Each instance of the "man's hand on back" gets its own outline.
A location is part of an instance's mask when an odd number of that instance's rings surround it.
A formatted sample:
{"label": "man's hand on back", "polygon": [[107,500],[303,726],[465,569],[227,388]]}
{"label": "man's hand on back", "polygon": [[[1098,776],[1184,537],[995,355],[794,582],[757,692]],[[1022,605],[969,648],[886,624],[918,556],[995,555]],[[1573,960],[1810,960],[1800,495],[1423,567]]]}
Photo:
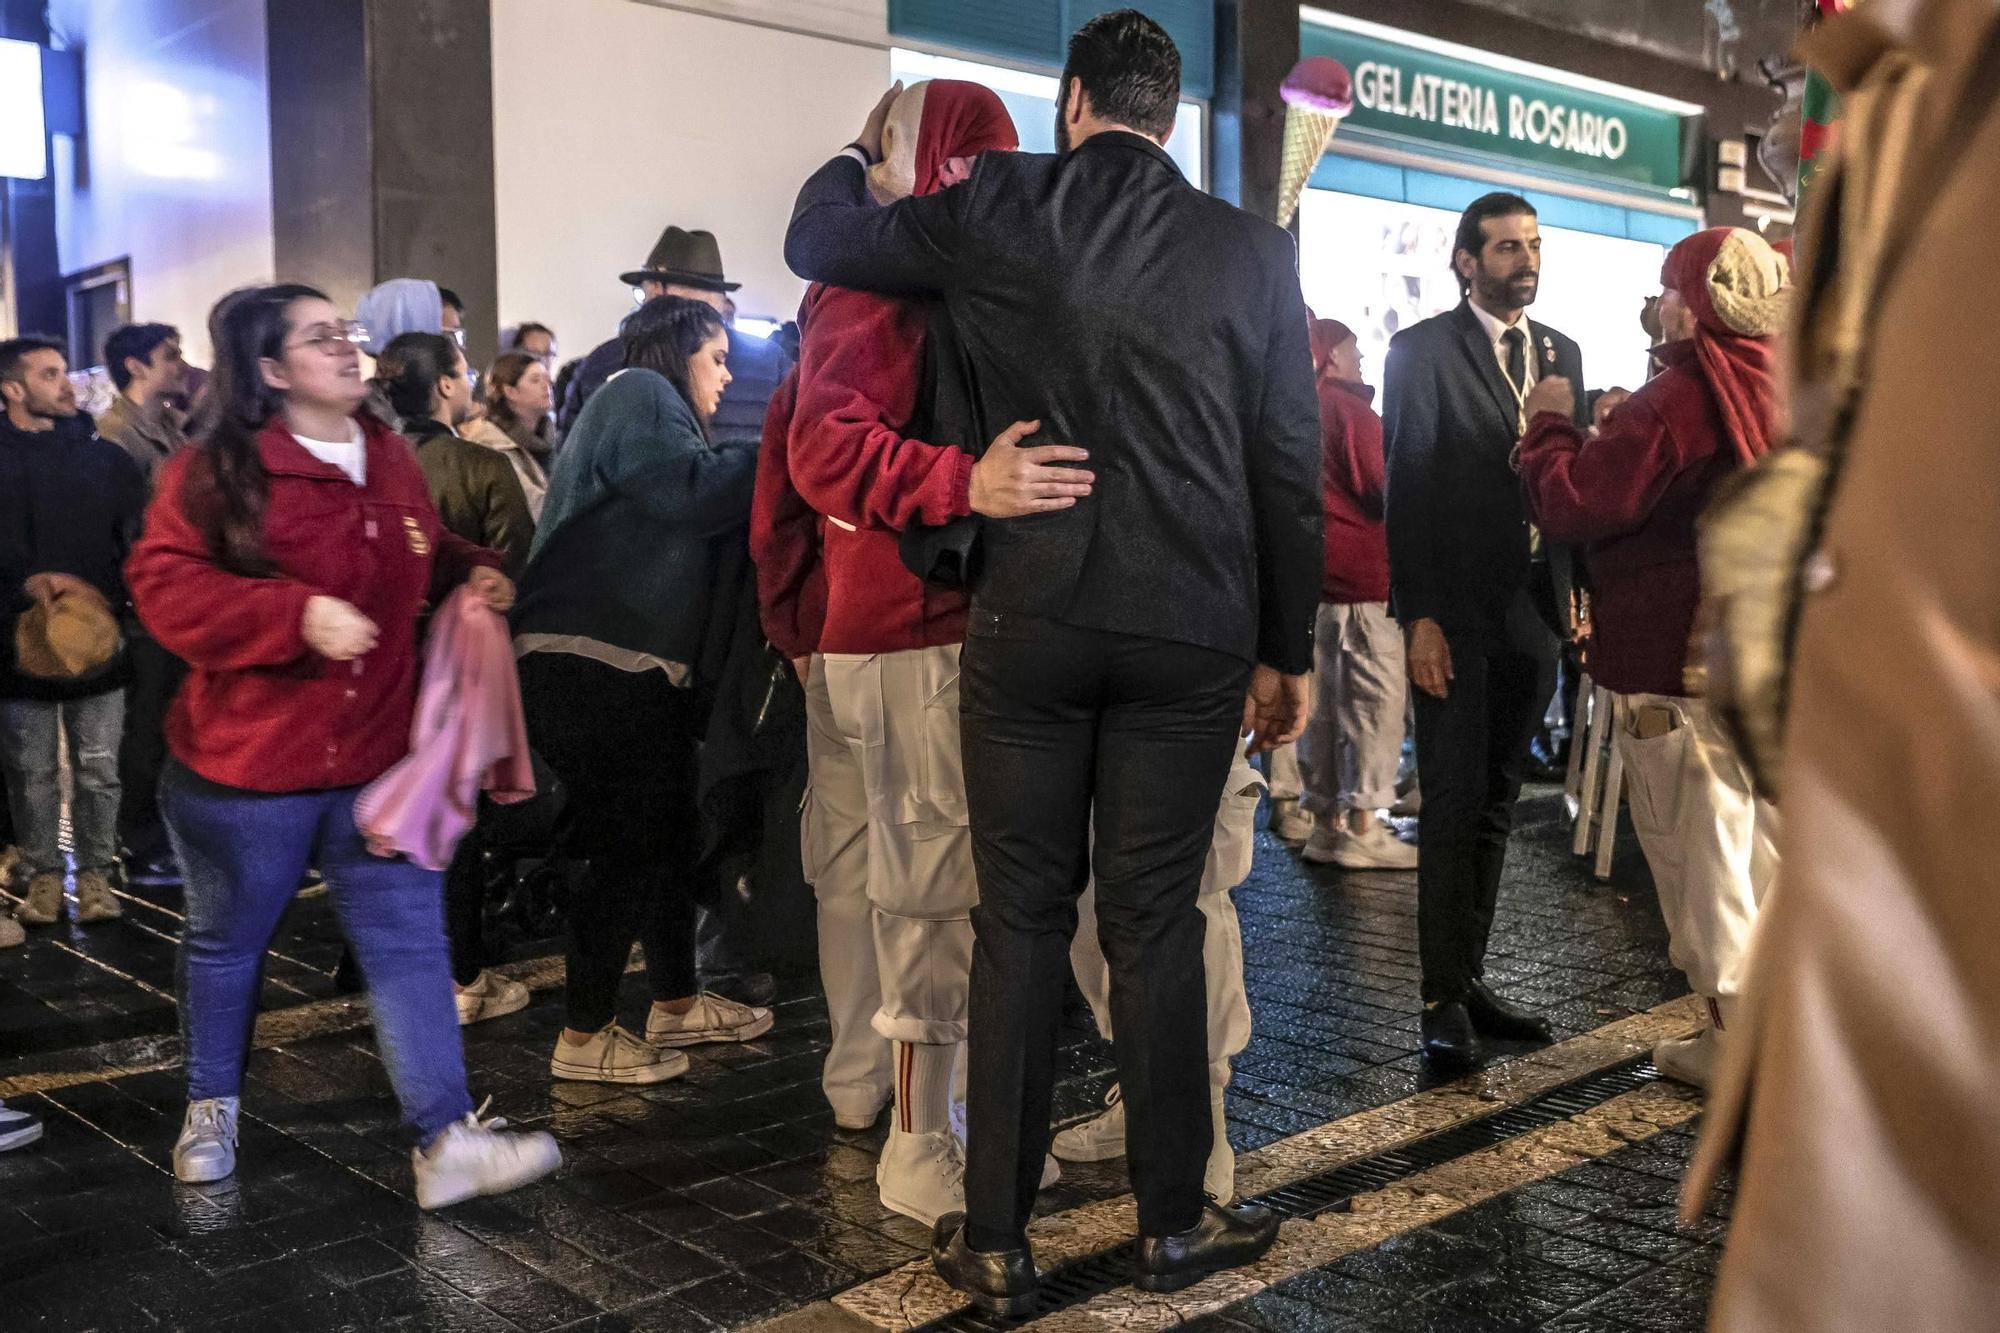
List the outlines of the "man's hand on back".
{"label": "man's hand on back", "polygon": [[1260,665],[1253,671],[1241,728],[1250,737],[1249,747],[1252,752],[1266,752],[1297,740],[1303,733],[1311,708],[1313,679],[1311,675],[1285,675],[1268,666]]}
{"label": "man's hand on back", "polygon": [[1040,421],[1016,422],[997,437],[973,468],[968,497],[973,512],[989,518],[1009,518],[1070,508],[1091,493],[1095,473],[1059,464],[1085,462],[1090,455],[1083,449],[1058,444],[1022,448],[1019,442],[1040,428]]}
{"label": "man's hand on back", "polygon": [[1447,698],[1454,673],[1449,645],[1441,626],[1435,620],[1421,619],[1410,625],[1407,632],[1407,664],[1409,676],[1419,689],[1436,698]]}

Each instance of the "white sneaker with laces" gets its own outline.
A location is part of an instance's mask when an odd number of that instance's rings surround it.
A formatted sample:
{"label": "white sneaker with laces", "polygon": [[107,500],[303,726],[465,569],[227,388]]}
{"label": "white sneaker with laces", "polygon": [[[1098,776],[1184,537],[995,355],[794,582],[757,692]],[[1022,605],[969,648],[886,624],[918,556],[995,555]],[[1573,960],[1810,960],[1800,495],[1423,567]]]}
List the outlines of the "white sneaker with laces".
{"label": "white sneaker with laces", "polygon": [[109,876],[102,870],[81,871],[76,878],[76,901],[73,918],[79,923],[92,923],[123,917],[123,909],[111,886]]}
{"label": "white sneaker with laces", "polygon": [[1364,870],[1413,870],[1418,868],[1420,856],[1419,849],[1401,841],[1385,826],[1377,821],[1367,832],[1358,834],[1344,831],[1338,836],[1331,858],[1332,863],[1345,869]]}
{"label": "white sneaker with laces", "polygon": [[550,1174],[561,1165],[561,1152],[553,1136],[544,1132],[505,1133],[505,1118],[480,1119],[491,1098],[477,1110],[444,1130],[428,1148],[412,1150],[417,1202],[425,1210],[436,1210],[474,1197],[505,1193]]}
{"label": "white sneaker with laces", "polygon": [[470,986],[454,992],[459,1022],[461,1026],[517,1012],[530,1004],[531,993],[528,987],[491,969],[484,969]]}
{"label": "white sneaker with laces", "polygon": [[882,1206],[931,1228],[943,1214],[964,1211],[964,1160],[956,1137],[948,1130],[920,1134],[891,1129],[876,1170]]}
{"label": "white sneaker with laces", "polygon": [[39,1118],[28,1112],[6,1106],[4,1102],[0,1102],[0,1152],[6,1151],[26,1146],[40,1140],[43,1134],[43,1124]]}
{"label": "white sneaker with laces", "polygon": [[1704,1027],[1700,1032],[1691,1036],[1662,1042],[1653,1050],[1652,1061],[1662,1076],[1698,1088],[1707,1089],[1723,1054],[1725,1037],[1713,1027]]}
{"label": "white sneaker with laces", "polygon": [[1289,844],[1301,844],[1311,837],[1315,829],[1315,817],[1302,808],[1297,798],[1273,799],[1270,823],[1270,829],[1280,840]]}
{"label": "white sneaker with laces", "polygon": [[677,1051],[669,1051],[640,1039],[614,1022],[580,1045],[573,1045],[558,1033],[550,1067],[552,1076],[559,1080],[641,1085],[661,1083],[684,1075],[689,1069],[688,1057]]}
{"label": "white sneaker with laces", "polygon": [[234,1173],[238,1136],[239,1097],[195,1100],[188,1105],[182,1131],[172,1152],[175,1178],[185,1183],[207,1183],[224,1179]]}
{"label": "white sneaker with laces", "polygon": [[707,991],[701,993],[686,1014],[674,1015],[654,1006],[649,1012],[645,1039],[656,1046],[679,1047],[712,1042],[748,1042],[769,1031],[773,1022],[772,1012],[767,1008],[745,1005]]}
{"label": "white sneaker with laces", "polygon": [[1114,1083],[1105,1096],[1105,1110],[1094,1118],[1066,1128],[1056,1134],[1052,1142],[1052,1155],[1063,1161],[1085,1163],[1111,1160],[1125,1156],[1126,1147],[1126,1122],[1120,1086]]}

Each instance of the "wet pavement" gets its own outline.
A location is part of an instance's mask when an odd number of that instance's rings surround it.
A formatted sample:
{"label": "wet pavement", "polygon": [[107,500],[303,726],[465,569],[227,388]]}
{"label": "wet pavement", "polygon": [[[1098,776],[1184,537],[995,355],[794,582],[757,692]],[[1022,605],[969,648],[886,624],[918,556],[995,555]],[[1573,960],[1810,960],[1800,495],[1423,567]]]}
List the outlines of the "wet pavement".
{"label": "wet pavement", "polygon": [[[512,970],[537,989],[529,1010],[465,1030],[473,1092],[516,1125],[552,1129],[567,1153],[561,1174],[520,1193],[427,1215],[413,1205],[408,1154],[362,1009],[333,990],[339,943],[324,896],[300,900],[266,968],[265,1007],[245,1092],[239,1177],[223,1186],[179,1187],[167,1165],[183,1102],[172,1001],[175,894],[137,889],[122,922],[32,932],[28,947],[0,954],[0,1096],[45,1116],[44,1142],[0,1157],[0,1329],[482,1329],[701,1330],[781,1319],[788,1328],[912,1327],[951,1314],[951,1301],[921,1283],[923,1228],[880,1207],[873,1180],[882,1131],[837,1131],[817,1087],[827,1022],[809,971],[786,977],[772,1034],[744,1047],[695,1047],[687,1078],[648,1089],[550,1083],[546,1061],[561,1020],[550,942],[518,941]],[[1294,1213],[1279,1253],[1240,1283],[1205,1282],[1167,1313],[1207,1329],[1699,1329],[1728,1196],[1692,1231],[1676,1226],[1672,1198],[1698,1106],[1689,1096],[1636,1074],[1592,1103],[1578,1080],[1634,1065],[1657,1034],[1690,1023],[1641,861],[1625,846],[1609,887],[1569,856],[1558,795],[1527,802],[1494,932],[1489,979],[1546,1015],[1566,1041],[1552,1053],[1506,1048],[1486,1079],[1438,1087],[1417,1058],[1414,877],[1313,869],[1261,834],[1255,874],[1239,892],[1256,1037],[1240,1061],[1228,1108],[1245,1193],[1293,1186],[1364,1158],[1379,1177],[1334,1211]],[[1074,1167],[1044,1196],[1036,1240],[1046,1269],[1102,1251],[1130,1232],[1122,1162]],[[1071,1120],[1093,1110],[1111,1077],[1110,1054],[1075,1003],[1065,1032],[1056,1115]],[[1046,1315],[1049,1328],[1137,1327],[1115,1275]],[[1458,1152],[1436,1135],[1518,1106],[1524,1114],[1549,1107]],[[635,979],[628,1022],[644,1007]]]}

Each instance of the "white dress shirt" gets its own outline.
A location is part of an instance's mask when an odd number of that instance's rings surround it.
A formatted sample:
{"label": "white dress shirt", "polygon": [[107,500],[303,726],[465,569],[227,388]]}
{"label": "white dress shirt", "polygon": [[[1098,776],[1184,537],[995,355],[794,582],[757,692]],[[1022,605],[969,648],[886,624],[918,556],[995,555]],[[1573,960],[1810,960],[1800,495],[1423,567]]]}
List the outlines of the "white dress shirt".
{"label": "white dress shirt", "polygon": [[1504,337],[1509,328],[1519,328],[1523,336],[1522,350],[1525,373],[1521,382],[1513,385],[1520,405],[1517,433],[1526,434],[1525,398],[1538,380],[1539,355],[1535,343],[1535,332],[1523,311],[1512,325],[1507,325],[1474,302],[1467,302],[1491,342],[1496,360],[1504,379],[1511,381],[1508,352]]}

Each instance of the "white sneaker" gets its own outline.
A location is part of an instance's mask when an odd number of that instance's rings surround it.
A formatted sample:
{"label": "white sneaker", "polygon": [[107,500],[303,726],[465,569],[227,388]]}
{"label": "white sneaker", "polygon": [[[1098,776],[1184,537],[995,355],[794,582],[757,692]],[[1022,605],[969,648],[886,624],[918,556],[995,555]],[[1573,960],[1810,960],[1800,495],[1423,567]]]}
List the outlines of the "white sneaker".
{"label": "white sneaker", "polygon": [[1062,1177],[1062,1168],[1053,1154],[1045,1155],[1043,1170],[1038,1185],[1038,1189],[1047,1189],[1059,1182]]}
{"label": "white sneaker", "polygon": [[0,949],[17,947],[23,944],[26,938],[25,930],[10,912],[0,909]]}
{"label": "white sneaker", "polygon": [[1211,1101],[1212,1129],[1212,1148],[1206,1164],[1204,1176],[1204,1190],[1218,1205],[1228,1205],[1234,1197],[1235,1154],[1228,1138],[1224,1098],[1217,1094]]}
{"label": "white sneaker", "polygon": [[581,1045],[571,1045],[559,1033],[550,1066],[552,1076],[559,1080],[597,1082],[609,1084],[654,1084],[680,1077],[689,1070],[689,1058],[680,1052],[666,1050],[636,1037],[614,1022]]}
{"label": "white sneaker", "polygon": [[485,1105],[441,1132],[428,1149],[412,1150],[417,1200],[422,1209],[435,1210],[475,1197],[507,1192],[550,1174],[560,1166],[561,1154],[555,1139],[546,1132],[504,1133],[505,1119],[480,1120]]}
{"label": "white sneaker", "polygon": [[1332,863],[1345,869],[1362,870],[1414,870],[1419,866],[1419,849],[1401,841],[1385,826],[1378,822],[1365,833],[1357,834],[1343,830],[1338,836],[1330,858]]}
{"label": "white sneaker", "polygon": [[774,1019],[768,1008],[745,1005],[710,992],[702,992],[687,1014],[671,1015],[654,1006],[650,1011],[646,1029],[646,1041],[658,1046],[679,1047],[712,1042],[748,1042],[768,1032]]}
{"label": "white sneaker", "polygon": [[1713,1027],[1705,1027],[1693,1036],[1661,1042],[1654,1050],[1652,1058],[1654,1064],[1663,1077],[1706,1090],[1723,1054],[1725,1037]]}
{"label": "white sneaker", "polygon": [[843,1130],[858,1132],[872,1129],[880,1118],[882,1111],[888,1104],[888,1099],[884,1098],[869,1109],[854,1105],[844,1106],[829,1099],[836,1125]]}
{"label": "white sneaker", "polygon": [[491,969],[484,969],[470,986],[455,992],[458,1021],[461,1026],[517,1012],[530,1004],[531,992],[526,985],[505,977]]}
{"label": "white sneaker", "polygon": [[1125,1156],[1126,1149],[1126,1121],[1120,1086],[1114,1083],[1105,1096],[1105,1110],[1094,1118],[1069,1127],[1057,1133],[1052,1142],[1052,1155],[1063,1161],[1083,1163],[1111,1160]]}
{"label": "white sneaker", "polygon": [[224,1179],[234,1173],[238,1136],[239,1097],[195,1100],[188,1105],[182,1131],[173,1150],[174,1177],[185,1183],[206,1183]]}
{"label": "white sneaker", "polygon": [[877,1168],[878,1189],[882,1206],[931,1228],[942,1215],[965,1210],[964,1163],[956,1137],[948,1130],[920,1134],[891,1129]]}
{"label": "white sneaker", "polygon": [[1302,844],[1314,833],[1316,821],[1311,813],[1302,809],[1297,798],[1273,799],[1270,823],[1270,829],[1280,840],[1289,844]]}
{"label": "white sneaker", "polygon": [[1344,829],[1333,823],[1317,827],[1301,852],[1302,861],[1312,864],[1321,865],[1334,864],[1343,839],[1346,835]]}
{"label": "white sneaker", "polygon": [[43,1134],[43,1125],[40,1119],[29,1112],[7,1107],[4,1102],[0,1102],[0,1152],[6,1151],[26,1146],[40,1140]]}

